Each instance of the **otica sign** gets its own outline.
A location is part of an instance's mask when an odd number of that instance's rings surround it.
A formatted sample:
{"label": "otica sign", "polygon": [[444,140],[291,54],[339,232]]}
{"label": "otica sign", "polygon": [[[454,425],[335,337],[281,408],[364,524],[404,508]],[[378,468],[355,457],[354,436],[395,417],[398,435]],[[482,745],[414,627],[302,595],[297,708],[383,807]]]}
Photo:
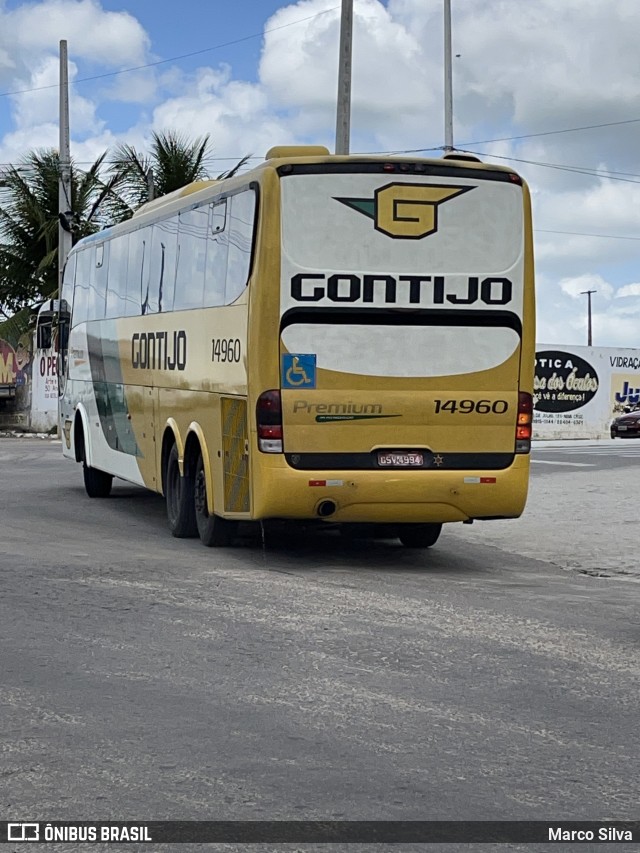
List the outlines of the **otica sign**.
{"label": "otica sign", "polygon": [[534,405],[536,410],[546,412],[569,412],[580,408],[592,400],[599,388],[598,374],[590,363],[577,355],[563,351],[547,350],[536,352],[534,387]]}

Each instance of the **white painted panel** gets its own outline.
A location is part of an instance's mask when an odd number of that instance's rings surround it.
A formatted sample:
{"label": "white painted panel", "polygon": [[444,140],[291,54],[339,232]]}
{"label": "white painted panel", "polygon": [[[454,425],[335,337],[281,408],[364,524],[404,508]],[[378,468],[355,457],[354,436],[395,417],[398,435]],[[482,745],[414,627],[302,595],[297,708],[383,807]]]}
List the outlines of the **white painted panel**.
{"label": "white painted panel", "polygon": [[[535,348],[537,357],[534,422],[534,439],[606,439],[610,437],[609,427],[613,419],[623,413],[623,407],[640,402],[640,349],[605,348],[538,343]],[[580,381],[589,376],[589,391],[581,392]],[[576,400],[582,392],[585,401]],[[617,440],[617,446],[621,445],[623,440]]]}
{"label": "white painted panel", "polygon": [[507,328],[486,327],[383,325],[353,324],[345,325],[305,324],[289,325],[282,333],[283,342],[289,352],[316,354],[318,368],[353,374],[372,376],[419,377],[450,376],[491,369],[505,362],[518,349],[519,337],[514,330]]}

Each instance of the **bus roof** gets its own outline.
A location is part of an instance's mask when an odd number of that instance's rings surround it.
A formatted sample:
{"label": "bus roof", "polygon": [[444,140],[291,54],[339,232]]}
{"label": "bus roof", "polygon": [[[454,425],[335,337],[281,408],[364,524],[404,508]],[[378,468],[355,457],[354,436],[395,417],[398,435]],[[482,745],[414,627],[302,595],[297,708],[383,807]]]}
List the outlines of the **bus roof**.
{"label": "bus roof", "polygon": [[216,196],[215,190],[233,191],[256,179],[266,170],[280,170],[284,167],[302,165],[308,166],[328,164],[355,163],[365,164],[382,163],[390,167],[384,171],[394,172],[397,165],[403,164],[419,169],[423,166],[427,169],[440,166],[449,169],[488,171],[511,174],[518,183],[522,182],[520,176],[511,167],[484,163],[475,156],[454,151],[440,157],[427,158],[402,155],[361,154],[338,155],[331,154],[325,146],[273,146],[265,155],[265,160],[248,171],[223,180],[203,180],[194,182],[140,206],[129,220],[108,227],[79,241],[78,247],[93,242],[100,242],[117,234],[133,231],[158,218],[162,210],[169,208],[172,213],[183,209],[185,198],[192,196],[187,206],[196,206],[199,201],[206,201],[209,196]]}

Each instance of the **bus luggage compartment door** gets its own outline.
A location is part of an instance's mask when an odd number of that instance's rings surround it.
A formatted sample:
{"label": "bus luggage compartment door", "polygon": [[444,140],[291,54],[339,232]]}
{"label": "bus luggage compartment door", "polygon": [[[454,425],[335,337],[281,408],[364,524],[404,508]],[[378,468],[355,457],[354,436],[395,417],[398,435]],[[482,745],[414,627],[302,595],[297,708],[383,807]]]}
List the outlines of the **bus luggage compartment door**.
{"label": "bus luggage compartment door", "polygon": [[250,507],[248,456],[247,399],[239,398],[223,397],[221,402],[224,491],[224,506],[225,512],[248,512]]}

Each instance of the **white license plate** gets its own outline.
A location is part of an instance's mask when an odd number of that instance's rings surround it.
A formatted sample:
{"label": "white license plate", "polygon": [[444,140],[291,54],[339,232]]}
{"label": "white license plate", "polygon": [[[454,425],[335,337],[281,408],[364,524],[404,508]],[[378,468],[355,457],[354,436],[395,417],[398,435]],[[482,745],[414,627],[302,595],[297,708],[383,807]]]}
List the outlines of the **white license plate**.
{"label": "white license plate", "polygon": [[619,425],[618,427],[618,431],[626,431],[628,427],[625,425]]}
{"label": "white license plate", "polygon": [[414,452],[378,452],[378,464],[382,467],[422,467],[424,463],[424,458],[422,453]]}

